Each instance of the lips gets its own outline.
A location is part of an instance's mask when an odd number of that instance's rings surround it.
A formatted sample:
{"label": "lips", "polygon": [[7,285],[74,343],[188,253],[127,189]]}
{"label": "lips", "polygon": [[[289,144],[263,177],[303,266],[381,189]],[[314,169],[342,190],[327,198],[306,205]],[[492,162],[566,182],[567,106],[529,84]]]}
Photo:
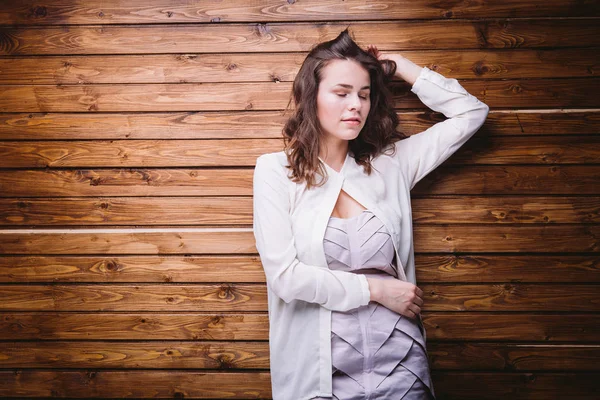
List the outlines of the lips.
{"label": "lips", "polygon": [[361,121],[360,118],[354,117],[353,118],[343,119],[343,121],[348,122],[354,121],[358,123],[362,122]]}

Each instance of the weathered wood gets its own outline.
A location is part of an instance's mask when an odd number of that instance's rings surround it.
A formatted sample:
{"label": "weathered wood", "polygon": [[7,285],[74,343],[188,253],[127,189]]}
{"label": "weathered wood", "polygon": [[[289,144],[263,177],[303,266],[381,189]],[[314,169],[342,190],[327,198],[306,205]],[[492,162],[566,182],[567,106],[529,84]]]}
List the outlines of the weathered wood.
{"label": "weathered wood", "polygon": [[[0,368],[87,368],[102,369],[111,368],[128,369],[137,368],[160,369],[181,369],[185,368],[202,369],[269,369],[269,351],[268,342],[218,342],[214,341],[158,342],[112,342],[90,341],[82,342],[51,341],[53,342],[4,342],[0,351]],[[573,358],[578,356],[578,349],[572,349],[570,357],[568,351],[562,350],[564,356]],[[589,355],[593,354],[593,349],[589,348]]]}
{"label": "weathered wood", "polygon": [[415,195],[454,194],[459,195],[479,194],[492,195],[541,194],[564,195],[568,194],[589,195],[600,193],[600,168],[594,165],[578,166],[527,166],[511,165],[509,166],[450,166],[437,168],[415,186],[411,193]]}
{"label": "weathered wood", "polygon": [[[168,283],[177,282],[195,283],[200,282],[244,282],[265,283],[265,275],[259,256],[123,256],[119,257],[85,256],[64,257],[32,256],[0,256],[0,282],[105,282],[109,283],[124,282],[147,283],[154,282]],[[593,274],[589,271],[590,279]]]}
{"label": "weathered wood", "polygon": [[[56,86],[0,85],[0,110],[14,112],[111,112],[144,111],[148,112],[169,111],[284,110],[290,100],[291,82],[261,83],[122,84],[104,85],[97,84]],[[461,81],[462,86],[469,92],[493,108],[533,107],[537,108],[576,107],[600,107],[600,102],[595,94],[600,90],[600,78],[576,79],[558,78],[553,80],[535,79],[528,80],[470,81]],[[390,84],[395,108],[426,108],[405,82],[394,81]]]}
{"label": "weathered wood", "polygon": [[98,284],[88,285],[0,285],[0,291],[4,300],[0,306],[1,311],[37,311],[41,310],[58,311],[170,311],[184,312],[207,311],[215,312],[226,311],[267,311],[267,296],[266,285],[250,284],[233,284],[225,283],[220,285],[208,285],[204,284],[184,285],[147,284],[131,285]]}
{"label": "weathered wood", "polygon": [[597,3],[589,2],[546,0],[532,0],[525,2],[514,0],[508,0],[501,4],[490,2],[456,4],[451,2],[433,3],[428,0],[377,0],[369,2],[369,7],[365,7],[362,0],[345,0],[341,2],[324,3],[318,0],[289,1],[283,2],[276,0],[262,0],[258,3],[244,3],[242,7],[237,0],[222,0],[217,3],[211,2],[201,2],[191,3],[185,0],[128,0],[125,7],[120,0],[103,0],[100,8],[93,2],[80,0],[74,5],[70,0],[50,0],[40,5],[35,1],[20,2],[16,4],[7,3],[0,12],[0,24],[36,25],[41,24],[92,24],[181,23],[208,23],[282,21],[312,21],[388,19],[468,18],[515,17],[582,17],[598,15]]}
{"label": "weathered wood", "polygon": [[[77,226],[81,225],[98,226],[164,225],[175,226],[223,225],[228,226],[247,226],[253,223],[252,197],[182,197],[176,198],[154,197],[110,197],[108,198],[59,199],[53,198],[31,199],[26,198],[0,199],[0,226],[21,226],[25,225],[46,226]],[[580,223],[587,224],[600,222],[600,197],[507,197],[437,196],[426,198],[414,198],[412,204],[414,225],[463,223],[474,224],[522,223],[527,224]]]}
{"label": "weathered wood", "polygon": [[[232,111],[232,112],[136,113],[106,113],[101,115],[94,113],[0,113],[0,140],[94,139],[251,139],[281,139],[283,125],[290,114],[282,111]],[[485,123],[477,133],[475,137],[549,134],[558,135],[600,134],[600,112],[594,111],[551,110],[542,112],[534,111],[493,111],[489,113]],[[398,113],[400,122],[398,130],[408,135],[416,134],[445,119],[442,114],[429,111],[421,112],[402,111]]]}
{"label": "weathered wood", "polygon": [[[333,39],[349,26],[347,22],[336,22],[321,24],[299,22],[294,24],[280,23],[262,23],[189,26],[184,24],[116,26],[73,26],[69,27],[35,26],[0,27],[0,35],[3,39],[0,55],[58,55],[95,54],[149,54],[184,53],[285,52],[308,51],[316,43]],[[462,20],[354,22],[351,27],[355,40],[361,45],[375,42],[380,50],[465,49],[480,49],[585,47],[600,46],[596,18],[559,19],[485,19],[470,21]]]}
{"label": "weathered wood", "polygon": [[[181,313],[75,312],[22,312],[0,313],[0,340],[225,340],[268,340],[269,328],[267,312],[251,313],[211,313],[185,312]],[[600,330],[600,315],[570,312],[545,314],[532,313],[464,312],[441,312],[423,311],[422,316],[427,333],[427,343],[449,341],[468,341],[472,342],[493,340],[514,342],[525,341],[536,341],[546,343],[574,342],[583,343],[596,343]]]}
{"label": "weathered wood", "polygon": [[[9,230],[0,230],[0,254],[162,254],[256,254],[255,239],[251,228],[184,228],[113,229],[99,229]],[[414,227],[415,252],[564,252],[571,253],[600,251],[600,226],[562,225],[528,226],[494,225],[470,226],[468,230],[462,225],[418,225]]]}
{"label": "weathered wood", "polygon": [[[222,54],[128,55],[48,56],[10,56],[0,59],[0,84],[38,84],[55,85],[102,83],[107,84],[130,83],[195,83],[218,82],[292,82],[308,52],[297,53]],[[600,61],[599,52],[576,48],[564,48],[552,50],[528,50],[509,52],[471,50],[451,51],[402,51],[403,56],[417,64],[458,79],[469,78],[486,78],[501,79],[593,77],[593,70]]]}
{"label": "weathered wood", "polygon": [[[600,282],[600,255],[492,255],[480,254],[458,255],[433,255],[416,253],[415,258],[417,282],[451,282],[455,283],[462,282],[558,282],[576,282],[585,283]],[[21,279],[29,279],[22,276]]]}
{"label": "weathered wood", "polygon": [[[0,182],[0,197],[29,197],[122,196],[126,189],[128,196],[252,196],[253,169],[159,169],[129,168],[125,169],[90,169],[6,170],[2,171]],[[518,165],[500,166],[446,166],[442,165],[433,171],[414,187],[413,196],[440,195],[492,195],[496,194],[527,195],[600,195],[600,167],[596,165],[574,166],[522,166]]]}
{"label": "weathered wood", "polygon": [[[94,397],[175,397],[179,396],[205,398],[254,399],[258,398],[267,399],[271,396],[270,373],[261,371],[251,372],[213,372],[132,370],[126,371],[53,371],[19,370],[17,371],[0,371],[0,396],[9,396],[15,393],[28,397],[39,396],[66,397],[76,396],[81,398]],[[513,399],[551,400],[574,399],[589,400],[597,387],[598,372],[581,373],[547,372],[507,373],[434,371],[432,376],[437,396],[444,399],[495,400],[500,396]]]}
{"label": "weathered wood", "polygon": [[600,375],[596,372],[586,373],[563,373],[559,372],[551,373],[536,372],[526,373],[463,372],[456,372],[434,371],[432,377],[436,394],[445,400],[496,400],[501,398],[512,399],[543,400],[588,400],[594,397],[596,392]]}
{"label": "weathered wood", "polygon": [[16,371],[0,371],[0,396],[7,397],[18,393],[20,397],[36,397],[41,396],[89,398],[87,397],[126,398],[138,397],[145,398],[174,398],[178,397],[193,398],[261,399],[270,398],[271,394],[270,374],[264,371],[244,372],[217,372],[129,370],[105,371],[51,371],[20,370]]}
{"label": "weathered wood", "polygon": [[[212,312],[235,311],[267,311],[267,293],[265,284],[223,284],[219,285],[202,284],[192,285],[172,284],[108,285],[104,284],[50,285],[31,284],[26,286],[5,284],[0,286],[3,301],[0,305],[1,311],[163,311],[191,312],[195,311]],[[527,284],[506,283],[502,284],[471,284],[467,285],[419,284],[424,293],[424,311],[548,311],[600,312],[600,294],[596,285],[550,284]]]}
{"label": "weathered wood", "polygon": [[[162,313],[130,313],[126,312],[112,313],[106,311],[85,313],[77,312],[59,312],[45,311],[41,313],[30,312],[0,313],[0,340],[7,340],[65,340],[143,340],[147,341],[160,340],[268,340],[269,332],[269,321],[267,312],[253,313],[178,312]],[[572,316],[573,326],[586,327],[593,334],[593,326],[588,325],[595,319],[582,320],[581,317]],[[563,329],[563,338],[575,334],[585,340],[586,336],[577,332]],[[548,322],[552,329],[552,322]]]}
{"label": "weathered wood", "polygon": [[[128,140],[92,141],[10,141],[0,142],[0,155],[3,166],[14,168],[58,167],[196,167],[254,166],[257,157],[265,153],[282,151],[285,147],[282,139],[234,139],[230,140]],[[600,135],[586,136],[485,137],[477,135],[471,139],[447,161],[445,165],[494,164],[578,164],[593,163],[600,160]]]}
{"label": "weathered wood", "polygon": [[[218,283],[223,282],[225,276],[227,282],[242,282],[265,283],[265,275],[259,256],[50,256],[5,256],[0,256],[0,282],[113,282],[154,283],[159,282]],[[600,256],[563,254],[559,255],[492,255],[480,254],[458,255],[435,255],[416,253],[417,282],[451,282],[455,283],[514,282],[529,283],[554,282],[591,283],[600,281]]]}
{"label": "weathered wood", "polygon": [[[53,341],[51,342],[4,342],[0,353],[2,357],[1,368],[91,368],[98,369],[121,368],[174,369],[188,368],[203,369],[262,369],[269,368],[269,342],[223,342],[215,341],[189,342],[157,341],[151,342]],[[562,370],[567,371],[599,371],[600,367],[596,360],[600,357],[600,344],[579,345],[480,343],[429,343],[427,347],[430,369],[437,370],[542,371]]]}
{"label": "weathered wood", "polygon": [[[0,196],[50,196],[54,197],[89,196],[121,196],[126,191],[129,196],[172,196],[176,195],[203,196],[229,196],[252,195],[253,169],[185,169],[134,169],[58,170],[2,171],[0,182]],[[36,186],[30,183],[36,181]]]}

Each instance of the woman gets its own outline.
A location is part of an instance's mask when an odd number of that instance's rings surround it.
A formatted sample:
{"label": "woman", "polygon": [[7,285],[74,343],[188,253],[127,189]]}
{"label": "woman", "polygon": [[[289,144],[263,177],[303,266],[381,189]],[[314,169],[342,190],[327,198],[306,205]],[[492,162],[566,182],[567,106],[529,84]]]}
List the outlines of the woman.
{"label": "woman", "polygon": [[[410,199],[410,191],[416,183],[451,155],[476,132],[486,119],[489,107],[468,93],[455,79],[449,79],[425,67],[421,68],[400,55],[381,55],[373,45],[364,52],[344,30],[336,39],[316,45],[307,56],[293,83],[294,113],[284,127],[285,151],[261,155],[257,160],[254,175],[254,235],[267,280],[271,380],[274,400],[335,399],[429,399],[434,397],[425,348],[425,332],[420,316],[424,293],[416,286]],[[406,80],[423,103],[433,110],[443,113],[448,119],[407,138],[396,131],[398,121],[387,84],[392,76]]]}

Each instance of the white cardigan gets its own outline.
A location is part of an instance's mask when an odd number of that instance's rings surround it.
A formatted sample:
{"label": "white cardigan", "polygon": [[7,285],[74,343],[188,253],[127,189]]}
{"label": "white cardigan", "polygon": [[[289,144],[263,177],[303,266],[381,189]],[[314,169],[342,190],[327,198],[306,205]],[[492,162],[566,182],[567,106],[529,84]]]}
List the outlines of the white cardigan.
{"label": "white cardigan", "polygon": [[331,310],[347,311],[369,303],[370,299],[369,287],[365,275],[328,269],[323,247],[324,233],[341,188],[380,219],[391,234],[399,263],[398,274],[399,278],[416,284],[414,258],[410,191],[416,183],[449,157],[479,129],[487,117],[489,107],[467,92],[457,81],[424,67],[411,89],[425,105],[449,118],[420,133],[395,143],[396,155],[380,155],[372,161],[373,171],[369,177],[349,153],[339,173],[324,163],[329,179],[324,186],[307,190],[305,184],[296,184],[287,177],[287,160],[283,151],[261,155],[256,161],[253,192],[253,228],[256,244],[266,275],[268,292],[270,363],[273,400],[304,400],[319,396],[328,397],[332,395],[331,330]]}

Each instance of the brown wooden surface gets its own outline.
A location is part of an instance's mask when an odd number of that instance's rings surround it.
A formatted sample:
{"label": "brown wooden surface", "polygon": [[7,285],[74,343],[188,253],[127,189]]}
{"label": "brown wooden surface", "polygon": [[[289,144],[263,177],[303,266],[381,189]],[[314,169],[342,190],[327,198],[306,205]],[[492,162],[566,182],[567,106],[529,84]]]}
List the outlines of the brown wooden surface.
{"label": "brown wooden surface", "polygon": [[[10,368],[87,368],[102,369],[125,368],[164,369],[262,369],[269,368],[269,351],[268,342],[177,341],[129,342],[115,342],[89,341],[83,342],[53,341],[51,342],[4,342],[4,349],[0,350],[4,366]],[[455,370],[526,371],[530,370],[545,371],[561,370],[568,371],[600,371],[600,365],[596,361],[600,355],[600,345],[542,345],[491,343],[429,343],[428,352],[431,370]]]}
{"label": "brown wooden surface", "polygon": [[191,3],[185,0],[128,0],[125,6],[120,0],[103,0],[101,8],[82,2],[75,5],[69,0],[47,0],[42,5],[30,0],[6,4],[0,12],[0,24],[71,24],[180,23],[288,21],[293,22],[301,20],[326,21],[340,19],[361,20],[380,19],[384,14],[387,19],[409,19],[418,18],[431,19],[442,18],[447,19],[489,17],[575,17],[598,16],[599,12],[596,1],[587,2],[548,0],[532,0],[525,2],[517,0],[507,0],[502,3],[489,2],[457,4],[451,3],[436,3],[426,0],[377,0],[368,2],[371,7],[364,7],[364,2],[360,0],[347,0],[325,4],[319,0],[288,1],[262,0],[259,4],[245,3],[240,8],[240,2],[235,0],[222,0],[217,3],[209,2]]}
{"label": "brown wooden surface", "polygon": [[[49,311],[37,312],[22,311],[18,312],[0,312],[0,340],[143,340],[147,341],[162,340],[268,340],[269,322],[267,312],[247,312],[241,313],[221,312],[217,313],[193,312],[101,312],[61,312]],[[600,330],[600,317],[597,313],[551,312],[503,312],[427,311],[422,313],[428,343],[449,341],[476,342],[502,341],[507,342],[533,341],[543,343],[596,343]]]}
{"label": "brown wooden surface", "polygon": [[[58,284],[49,285],[31,284],[25,286],[4,284],[0,285],[3,301],[0,305],[0,310],[5,311],[173,311],[181,312],[207,311],[267,311],[267,296],[266,285],[260,284],[223,283],[219,285],[211,284],[184,285],[180,284],[127,284],[117,285],[95,284],[62,285]],[[449,285],[445,284],[418,284],[424,293],[424,311],[543,311],[600,312],[600,293],[594,284],[567,285],[563,284],[525,284],[517,283]]]}
{"label": "brown wooden surface", "polygon": [[557,48],[562,47],[575,48],[600,46],[600,38],[597,34],[597,18],[531,19],[432,20],[348,22],[336,22],[321,24],[299,22],[295,23],[219,24],[191,26],[183,24],[154,25],[148,24],[132,25],[89,25],[65,27],[41,26],[0,27],[0,37],[4,37],[0,55],[150,54],[162,53],[285,52],[308,51],[316,42],[333,39],[350,24],[356,41],[364,46],[372,42],[381,50],[451,49]]}
{"label": "brown wooden surface", "polygon": [[[113,229],[88,229],[5,230],[0,232],[0,253],[5,254],[190,254],[256,254],[254,236],[251,228],[179,228]],[[415,252],[422,252],[599,252],[600,225],[558,225],[532,226],[474,225],[465,230],[465,225],[454,224],[450,225],[418,225],[414,227]]]}
{"label": "brown wooden surface", "polygon": [[[15,112],[114,112],[137,111],[151,112],[162,111],[284,110],[288,104],[291,82],[261,83],[124,84],[102,85],[98,84],[57,86],[49,85],[30,86],[26,85],[0,85],[0,110],[11,110]],[[463,87],[491,107],[498,108],[527,108],[534,104],[536,108],[584,107],[600,107],[600,102],[596,95],[600,89],[600,78],[576,79],[558,78],[550,80],[541,79],[486,81],[464,81]],[[394,108],[426,108],[405,82],[395,82],[389,85],[394,95]]]}
{"label": "brown wooden surface", "polygon": [[[54,85],[105,83],[103,84],[136,83],[276,82],[292,82],[308,52],[289,53],[273,53],[247,54],[241,53],[221,54],[125,55],[49,56],[10,56],[0,59],[0,84],[39,84]],[[476,50],[462,50],[402,51],[403,55],[419,65],[425,66],[444,75],[451,75],[458,79],[480,78],[499,79],[593,77],[595,67],[600,61],[598,49],[562,48],[546,50],[524,50],[517,52],[503,52]]]}
{"label": "brown wooden surface", "polygon": [[[157,225],[198,226],[203,225],[252,226],[252,197],[108,197],[106,198],[60,199],[52,198],[30,199],[26,198],[0,199],[0,226],[128,226],[137,225],[152,226]],[[600,197],[559,197],[529,196],[493,197],[459,196],[439,196],[413,199],[412,207],[414,225],[431,225],[461,223],[478,224],[505,224],[512,223],[535,224],[574,223],[588,224],[600,223]]]}
{"label": "brown wooden surface", "polygon": [[[8,283],[29,282],[95,282],[168,283],[175,282],[190,283],[207,282],[220,283],[224,281],[224,270],[228,282],[265,283],[265,277],[259,257],[255,255],[243,256],[219,256],[215,255],[197,256],[186,255],[182,256],[112,256],[107,254],[96,256],[0,256],[0,282]],[[483,254],[473,253],[465,255],[416,253],[415,257],[417,268],[417,279],[419,283],[451,282],[478,283],[490,282],[541,283],[600,283],[600,256],[564,254],[558,255],[529,255]]]}
{"label": "brown wooden surface", "polygon": [[[252,196],[253,169],[210,169],[170,168],[162,169],[128,168],[124,169],[94,169],[3,170],[0,182],[0,197],[23,197],[122,196],[126,189],[128,196]],[[440,166],[418,183],[412,191],[413,196],[441,195],[600,195],[600,166],[591,164],[581,166],[569,165],[534,166],[526,165],[486,166]]]}
{"label": "brown wooden surface", "polygon": [[[115,398],[124,397],[180,397],[246,399],[267,398],[271,395],[270,384],[270,373],[261,371],[251,372],[140,371],[42,371],[20,370],[15,373],[11,371],[0,371],[0,396],[6,396],[17,393],[26,397],[43,396],[64,397],[76,392],[78,396]],[[445,399],[473,399],[524,398],[538,400],[549,400],[566,398],[588,400],[597,386],[598,372],[526,372],[518,373],[433,371],[433,381],[438,383],[435,394]]]}
{"label": "brown wooden surface", "polygon": [[[279,139],[226,139],[224,140],[137,140],[83,141],[10,141],[0,142],[0,154],[2,165],[14,168],[58,167],[185,167],[254,166],[257,157],[265,152],[277,152],[283,150],[283,141]],[[480,137],[471,139],[449,159],[445,164],[576,164],[595,163],[600,160],[600,137],[593,135],[580,136],[574,135],[564,136],[508,137]]]}
{"label": "brown wooden surface", "polygon": [[[286,117],[291,114],[280,111],[234,111],[230,112],[134,113],[0,113],[0,140],[34,140],[79,139],[83,140],[100,139],[270,139],[276,138],[281,140],[281,131]],[[490,136],[543,135],[571,135],[594,134],[600,131],[600,112],[591,111],[550,110],[546,111],[530,110],[523,112],[503,111],[491,110],[483,126],[473,139]],[[416,134],[445,119],[441,114],[429,111],[422,112],[400,111],[398,115],[400,120],[398,130],[409,135]]]}
{"label": "brown wooden surface", "polygon": [[[439,399],[592,399],[600,378],[600,223],[600,134],[598,1],[435,2],[427,0],[330,1],[191,2],[182,0],[28,1],[0,5],[0,299],[0,398],[270,398],[267,296],[265,277],[252,234],[252,174],[257,155],[282,149],[281,135],[292,82],[310,47],[349,27],[361,46],[373,43],[386,52],[399,52],[416,63],[455,79],[492,108],[482,129],[462,148],[412,189],[417,278],[425,298],[423,317],[434,384]],[[445,118],[422,105],[406,83],[396,81],[391,85],[402,132],[415,135]]]}

